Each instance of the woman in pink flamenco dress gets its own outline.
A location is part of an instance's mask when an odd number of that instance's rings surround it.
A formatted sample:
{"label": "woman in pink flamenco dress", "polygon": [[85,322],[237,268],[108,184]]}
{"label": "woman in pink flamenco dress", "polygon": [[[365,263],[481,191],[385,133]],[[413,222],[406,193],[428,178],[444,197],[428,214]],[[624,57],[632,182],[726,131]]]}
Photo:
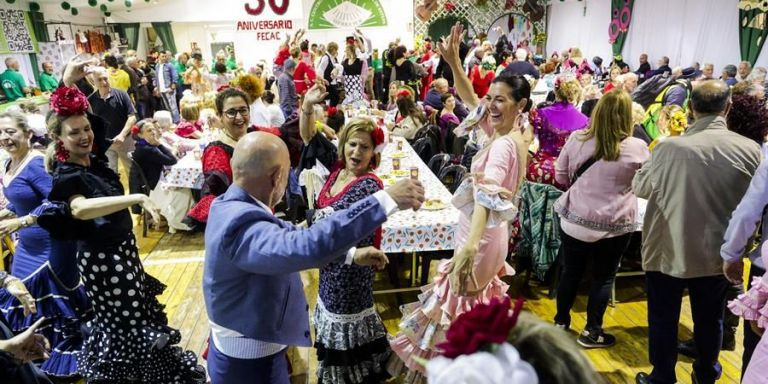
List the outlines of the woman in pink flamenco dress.
{"label": "woman in pink flamenco dress", "polygon": [[[453,257],[440,263],[433,283],[423,287],[418,302],[404,305],[399,333],[389,342],[396,355],[388,366],[392,375],[405,375],[404,383],[425,383],[423,363],[439,354],[435,347],[445,340],[445,333],[454,319],[479,303],[488,303],[493,298],[505,298],[508,287],[499,277],[513,274],[514,270],[505,262],[509,241],[509,223],[518,212],[512,201],[524,174],[528,145],[532,140],[532,129],[524,130],[520,128],[525,122],[523,112],[527,109],[530,97],[530,85],[522,76],[496,78],[480,107],[488,111],[480,125],[491,140],[473,159],[471,170],[473,175],[458,188],[452,202],[460,211],[459,227],[456,233],[456,251]],[[463,27],[455,26],[452,30],[450,39],[439,47],[444,58],[454,71],[458,93],[467,104],[474,108],[482,103],[473,92],[470,81],[462,71],[457,52],[463,33]]]}
{"label": "woman in pink flamenco dress", "polygon": [[[768,327],[768,272],[761,277],[755,277],[752,286],[749,291],[741,295],[735,300],[728,303],[728,308],[735,314],[749,320],[754,331],[762,336],[754,351],[750,361],[742,378],[741,384],[761,384],[768,383],[768,335],[765,331]],[[764,263],[768,262],[768,242],[764,242],[761,251],[761,256]]]}

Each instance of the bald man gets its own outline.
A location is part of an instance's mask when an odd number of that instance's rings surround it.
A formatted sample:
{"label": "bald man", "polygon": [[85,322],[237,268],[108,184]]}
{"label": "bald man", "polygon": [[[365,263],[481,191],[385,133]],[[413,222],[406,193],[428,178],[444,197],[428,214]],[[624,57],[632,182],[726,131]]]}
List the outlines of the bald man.
{"label": "bald man", "polygon": [[383,224],[388,216],[398,209],[418,209],[424,200],[424,190],[418,181],[404,180],[316,223],[306,230],[276,218],[273,213],[274,207],[281,201],[287,186],[290,164],[288,149],[278,137],[268,133],[254,132],[240,138],[232,158],[233,183],[225,194],[216,199],[211,207],[205,235],[206,255],[203,282],[205,302],[211,329],[208,369],[213,384],[253,382],[287,384],[290,380],[285,356],[287,345],[311,346],[307,303],[298,271],[321,267],[332,262],[373,266],[383,268],[387,262],[386,255],[373,247],[355,248],[356,244]]}
{"label": "bald man", "polygon": [[7,100],[11,102],[23,97],[31,92],[30,88],[26,84],[24,77],[19,72],[19,64],[17,60],[13,58],[5,58],[5,64],[7,68],[0,76],[0,83],[6,96]]}
{"label": "bald man", "polygon": [[723,333],[723,313],[730,277],[736,284],[742,276],[738,260],[723,261],[720,252],[729,219],[749,186],[761,158],[760,146],[755,142],[728,129],[725,117],[730,109],[730,88],[723,81],[703,81],[693,89],[690,102],[695,120],[683,136],[665,141],[656,146],[649,161],[635,175],[632,188],[636,196],[649,200],[643,226],[642,259],[646,277],[649,331],[649,358],[654,370],[650,374],[638,373],[636,383],[676,383],[677,336],[683,291],[688,289],[694,326],[694,339],[698,355],[693,364],[693,383],[714,383],[721,373],[718,357]]}

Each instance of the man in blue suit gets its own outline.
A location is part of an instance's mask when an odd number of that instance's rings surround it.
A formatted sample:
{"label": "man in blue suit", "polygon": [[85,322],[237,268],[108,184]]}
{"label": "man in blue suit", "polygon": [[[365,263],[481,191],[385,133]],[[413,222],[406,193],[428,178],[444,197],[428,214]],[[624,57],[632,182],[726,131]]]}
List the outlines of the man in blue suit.
{"label": "man in blue suit", "polygon": [[164,109],[171,112],[173,122],[177,124],[180,120],[180,115],[176,98],[176,89],[179,75],[174,65],[169,62],[169,58],[165,52],[159,52],[155,71],[157,75],[156,82],[156,95],[161,99]]}
{"label": "man in blue suit", "polygon": [[213,384],[248,383],[264,383],[287,384],[289,379],[285,352],[288,345],[311,346],[307,303],[298,271],[320,267],[331,262],[346,262],[383,268],[388,260],[382,252],[371,247],[356,249],[354,245],[384,223],[388,215],[399,209],[418,209],[424,200],[424,191],[418,181],[405,180],[317,223],[305,230],[274,217],[273,209],[281,200],[287,185],[290,163],[288,149],[279,138],[267,133],[256,132],[241,137],[232,157],[233,183],[225,194],[216,199],[211,207],[205,238],[206,252],[203,282],[205,302],[211,328],[208,367]]}

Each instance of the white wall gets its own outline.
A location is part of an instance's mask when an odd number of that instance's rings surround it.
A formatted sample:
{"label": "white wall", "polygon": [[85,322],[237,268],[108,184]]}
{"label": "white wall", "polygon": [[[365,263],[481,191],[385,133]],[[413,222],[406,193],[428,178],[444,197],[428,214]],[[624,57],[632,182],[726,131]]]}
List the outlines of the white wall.
{"label": "white wall", "polygon": [[[135,11],[128,13],[113,13],[111,20],[116,22],[149,21],[145,16],[161,21],[170,19],[178,51],[189,51],[192,42],[197,42],[201,48],[206,62],[210,62],[213,54],[210,50],[210,43],[215,42],[233,42],[238,59],[243,61],[246,68],[253,66],[260,60],[272,61],[281,41],[259,41],[255,31],[237,31],[237,20],[249,20],[241,16],[242,12],[232,15],[229,20],[222,21],[219,13],[211,15],[209,20],[198,14],[206,9],[182,11],[182,15],[173,16],[163,15],[158,16],[160,9],[150,8],[155,16]],[[372,39],[373,45],[382,51],[389,42],[398,37],[406,44],[412,45],[413,35],[413,0],[379,0],[387,16],[388,27],[361,28],[363,32]],[[317,30],[307,31],[305,37],[313,43],[324,44],[333,41],[343,45],[345,37],[351,34],[353,30],[334,29],[332,30]],[[314,0],[303,0],[302,9],[303,19],[293,19],[293,29],[287,32],[295,33],[298,29],[307,27],[307,22]],[[146,37],[141,37],[140,46]],[[181,22],[173,20],[195,20]],[[285,36],[281,30],[281,37]]]}
{"label": "white wall", "polygon": [[[695,61],[713,63],[718,74],[725,65],[740,63],[738,13],[737,0],[644,0],[635,2],[632,21],[623,52],[624,60],[633,67],[637,67],[640,54],[647,53],[654,68],[659,57],[668,55],[671,66],[689,66]],[[610,20],[610,0],[582,2],[553,2],[550,7],[547,49],[548,55],[555,50],[561,51],[570,47],[580,47],[586,57],[601,56],[609,63],[613,51],[608,40],[608,27]],[[765,47],[755,66],[768,66],[768,54]],[[588,8],[584,16],[584,2]]]}

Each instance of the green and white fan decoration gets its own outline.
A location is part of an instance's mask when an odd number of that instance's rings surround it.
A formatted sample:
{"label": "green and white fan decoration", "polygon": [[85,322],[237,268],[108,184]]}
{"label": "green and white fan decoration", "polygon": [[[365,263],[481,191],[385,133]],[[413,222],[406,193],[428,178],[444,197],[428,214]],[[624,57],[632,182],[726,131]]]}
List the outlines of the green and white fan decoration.
{"label": "green and white fan decoration", "polygon": [[379,1],[380,0],[319,0],[314,3],[310,12],[309,18],[308,29],[315,29],[352,28],[364,27],[387,26],[387,20],[386,15]]}

